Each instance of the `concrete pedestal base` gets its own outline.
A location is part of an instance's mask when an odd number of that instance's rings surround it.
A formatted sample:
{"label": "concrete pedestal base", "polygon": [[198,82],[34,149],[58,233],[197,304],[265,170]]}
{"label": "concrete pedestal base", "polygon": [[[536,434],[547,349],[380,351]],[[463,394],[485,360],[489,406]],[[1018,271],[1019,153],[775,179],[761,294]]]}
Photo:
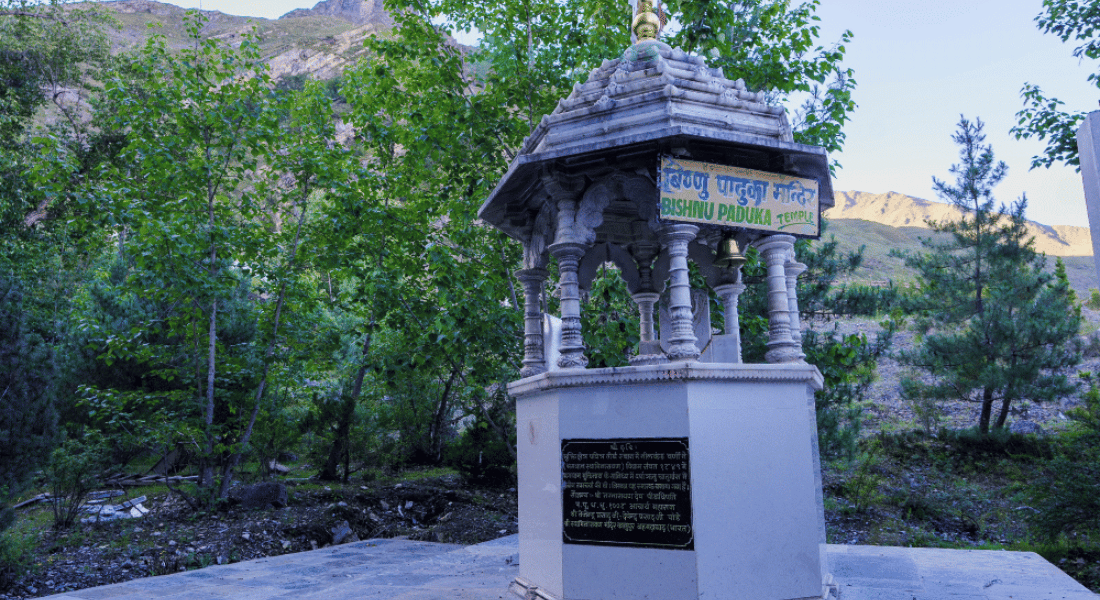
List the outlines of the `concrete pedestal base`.
{"label": "concrete pedestal base", "polygon": [[[526,596],[569,600],[746,598],[756,600],[820,599],[827,592],[824,523],[812,392],[823,384],[817,368],[806,364],[754,365],[683,362],[616,369],[570,369],[541,374],[512,383],[508,389],[517,399],[520,541],[520,573],[512,589]],[[582,544],[563,534],[564,521],[583,517],[563,515],[563,492],[580,478],[563,478],[563,443],[597,443],[601,440],[659,440],[687,440],[690,483],[690,541],[670,548],[601,540],[599,533]],[[612,510],[631,510],[628,505],[607,503],[596,520],[607,519],[612,538],[611,520],[622,524],[628,517]],[[645,503],[651,498],[645,491],[662,487],[629,488]],[[606,477],[593,462],[592,478]],[[570,498],[565,508],[576,510],[576,501]],[[597,455],[597,460],[614,460],[610,455]],[[626,470],[646,465],[625,465]]]}

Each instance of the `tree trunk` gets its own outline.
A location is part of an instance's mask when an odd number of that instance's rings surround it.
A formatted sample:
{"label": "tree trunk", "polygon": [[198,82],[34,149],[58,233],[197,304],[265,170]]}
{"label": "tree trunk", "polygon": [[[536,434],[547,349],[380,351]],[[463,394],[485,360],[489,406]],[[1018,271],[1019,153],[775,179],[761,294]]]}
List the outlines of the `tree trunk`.
{"label": "tree trunk", "polygon": [[350,443],[346,445],[344,455],[344,471],[342,481],[345,484],[349,482],[350,476]]}
{"label": "tree trunk", "polygon": [[[336,481],[341,480],[340,467],[350,450],[350,434],[355,412],[356,400],[351,396],[344,396],[339,399],[341,404],[339,408],[336,431],[329,453],[322,471],[318,477],[323,480],[330,481]],[[345,466],[345,475],[348,470]]]}
{"label": "tree trunk", "polygon": [[438,463],[442,461],[442,440],[444,425],[447,415],[451,391],[456,380],[461,371],[461,364],[454,364],[451,374],[445,386],[433,417],[430,433],[430,450],[434,460]]}
{"label": "tree trunk", "polygon": [[344,462],[344,474],[345,480],[350,470],[350,434],[356,406],[360,397],[365,375],[368,369],[366,361],[370,351],[372,334],[375,323],[372,318],[370,329],[365,337],[361,355],[362,363],[357,371],[351,394],[341,399],[342,405],[338,415],[335,435],[326,462],[318,476],[321,480],[335,481],[340,479],[339,471],[340,463]]}
{"label": "tree trunk", "polygon": [[[216,297],[211,300],[208,335],[207,390],[205,422],[205,445],[199,481],[199,488],[212,487],[214,484],[214,430],[215,394],[217,301]],[[215,280],[217,272],[217,247],[214,228],[216,223],[214,207],[215,190],[208,178],[207,183],[208,220],[210,241],[208,274],[211,281]],[[209,145],[205,151],[209,160]]]}
{"label": "tree trunk", "polygon": [[213,465],[214,443],[214,434],[213,427],[215,403],[214,399],[215,395],[216,339],[216,332],[217,300],[211,302],[211,309],[209,321],[208,339],[207,383],[205,419],[205,441],[204,454],[199,482],[199,487],[208,487],[213,485],[214,469]]}
{"label": "tree trunk", "polygon": [[[262,375],[254,397],[254,404],[249,422],[238,443],[237,448],[224,466],[218,498],[227,498],[232,478],[232,473],[238,464],[243,453],[247,449],[261,405],[268,381],[272,359],[277,342],[282,313],[285,303],[287,282],[285,278],[280,283],[271,337],[265,351]],[[306,215],[307,202],[310,188],[307,181],[303,188],[298,222],[287,265],[288,275],[293,272],[296,265],[296,255],[299,247],[301,231]]]}
{"label": "tree trunk", "polygon": [[982,409],[979,424],[979,430],[981,434],[988,434],[993,401],[993,388],[989,387],[985,387],[983,390],[982,403]]}
{"label": "tree trunk", "polygon": [[[1006,391],[994,428],[997,429],[1003,429],[1009,412],[1012,396]],[[1009,367],[1014,371],[1017,367],[1017,363],[1015,350]]]}
{"label": "tree trunk", "polygon": [[1002,402],[996,421],[994,425],[994,429],[1000,429],[1004,428],[1009,410],[1011,401],[1011,397],[1006,394]]}

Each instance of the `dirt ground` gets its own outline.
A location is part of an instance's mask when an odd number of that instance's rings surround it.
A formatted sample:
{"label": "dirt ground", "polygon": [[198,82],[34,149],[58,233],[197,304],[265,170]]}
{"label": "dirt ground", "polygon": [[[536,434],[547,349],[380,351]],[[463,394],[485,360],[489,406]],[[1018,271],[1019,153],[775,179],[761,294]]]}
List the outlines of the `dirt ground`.
{"label": "dirt ground", "polygon": [[[30,598],[201,567],[310,550],[332,544],[345,522],[352,533],[340,543],[383,537],[463,544],[475,544],[518,532],[516,489],[484,489],[465,487],[456,474],[384,484],[354,483],[349,485],[310,483],[289,486],[289,506],[282,508],[196,513],[170,494],[150,496],[143,505],[151,511],[142,518],[79,525],[59,536],[48,532],[49,521],[45,518],[32,572],[0,591],[0,600]],[[24,518],[32,517],[31,512],[50,510],[44,504],[21,513]]]}

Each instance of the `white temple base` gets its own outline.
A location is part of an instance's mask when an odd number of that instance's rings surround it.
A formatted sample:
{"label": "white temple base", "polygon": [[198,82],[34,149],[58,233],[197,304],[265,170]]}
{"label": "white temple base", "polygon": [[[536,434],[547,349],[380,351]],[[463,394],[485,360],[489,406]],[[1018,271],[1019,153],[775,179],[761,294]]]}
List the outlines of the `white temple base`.
{"label": "white temple base", "polygon": [[[513,382],[508,389],[517,399],[520,542],[520,574],[512,588],[525,596],[565,600],[746,598],[756,600],[821,599],[826,584],[824,520],[812,393],[823,384],[817,368],[807,364],[755,365],[679,362],[670,364],[612,369],[571,369],[545,373]],[[692,540],[687,548],[642,547],[620,542],[602,543],[600,535],[615,535],[614,528],[583,543],[565,542],[563,521],[581,516],[563,517],[563,442],[599,444],[599,440],[688,440]],[[623,516],[630,505],[605,503],[596,521],[634,522]],[[599,477],[599,465],[593,462],[592,477]],[[576,511],[576,499],[567,502]]]}

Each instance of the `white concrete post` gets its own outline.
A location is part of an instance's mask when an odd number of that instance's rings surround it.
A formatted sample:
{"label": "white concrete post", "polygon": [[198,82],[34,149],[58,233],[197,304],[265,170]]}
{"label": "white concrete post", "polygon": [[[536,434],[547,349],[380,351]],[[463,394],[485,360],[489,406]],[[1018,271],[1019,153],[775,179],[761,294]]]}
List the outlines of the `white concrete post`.
{"label": "white concrete post", "polygon": [[785,263],[793,248],[795,237],[781,234],[763,238],[755,244],[764,258],[767,269],[768,303],[769,313],[769,333],[768,350],[765,356],[768,363],[786,363],[799,361],[804,357],[798,345],[791,337],[790,309],[785,268]]}
{"label": "white concrete post", "polygon": [[562,334],[559,363],[560,368],[583,368],[587,366],[588,361],[584,354],[584,346],[581,328],[580,309],[580,293],[578,277],[578,265],[587,248],[586,244],[575,242],[561,242],[550,245],[549,250],[558,261],[562,328]]}
{"label": "white concrete post", "polygon": [[545,269],[537,268],[516,270],[515,274],[523,286],[524,292],[524,350],[523,367],[520,372],[521,377],[528,377],[542,373],[547,370],[545,362],[544,343],[542,332],[542,314],[540,302],[540,295],[544,283],[549,274]]}
{"label": "white concrete post", "polygon": [[1088,114],[1077,133],[1077,142],[1079,151],[1081,172],[1090,227],[1095,264],[1100,277],[1100,111],[1095,111]]}
{"label": "white concrete post", "polygon": [[667,356],[671,360],[696,360],[701,353],[696,344],[697,339],[694,332],[692,304],[687,256],[689,243],[694,239],[698,231],[698,226],[687,224],[664,224],[660,232],[660,241],[662,246],[669,254],[669,283],[670,293],[669,306],[672,324]]}

